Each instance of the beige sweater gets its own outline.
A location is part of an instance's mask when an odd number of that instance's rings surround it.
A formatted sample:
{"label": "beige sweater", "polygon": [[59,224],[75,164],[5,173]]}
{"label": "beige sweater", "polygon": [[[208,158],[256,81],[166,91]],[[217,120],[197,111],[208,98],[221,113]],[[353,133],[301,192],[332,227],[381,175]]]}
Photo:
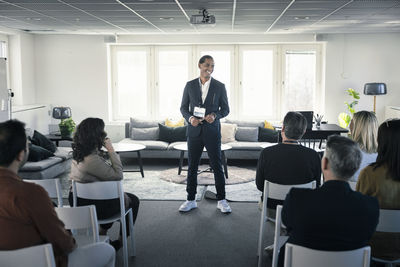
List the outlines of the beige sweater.
{"label": "beige sweater", "polygon": [[[371,166],[368,166],[360,172],[359,179],[356,186],[356,190],[366,195],[373,196],[377,198],[381,209],[393,209],[400,210],[400,181],[396,181],[391,178],[385,166],[381,166],[375,169]],[[400,233],[391,233],[375,232],[370,242],[372,250],[372,256],[391,260],[394,259],[400,258]]]}
{"label": "beige sweater", "polygon": [[110,163],[100,155],[98,151],[96,151],[91,154],[85,157],[83,161],[78,163],[73,159],[71,167],[70,179],[82,183],[87,183],[99,181],[108,181],[123,180],[123,167],[119,155],[115,152],[108,153],[110,158]]}

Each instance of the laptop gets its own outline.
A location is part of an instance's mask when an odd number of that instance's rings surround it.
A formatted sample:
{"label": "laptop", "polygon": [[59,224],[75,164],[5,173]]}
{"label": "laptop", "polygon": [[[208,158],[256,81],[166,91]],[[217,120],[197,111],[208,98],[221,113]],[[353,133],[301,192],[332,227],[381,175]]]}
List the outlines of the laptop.
{"label": "laptop", "polygon": [[312,129],[313,123],[313,111],[296,111],[300,113],[306,118],[307,122],[307,129]]}

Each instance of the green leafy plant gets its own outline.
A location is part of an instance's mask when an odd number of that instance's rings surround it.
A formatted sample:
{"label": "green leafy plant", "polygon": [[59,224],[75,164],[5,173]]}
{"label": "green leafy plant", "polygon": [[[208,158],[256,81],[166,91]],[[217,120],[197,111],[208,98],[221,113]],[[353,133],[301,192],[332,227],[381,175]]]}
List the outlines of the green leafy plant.
{"label": "green leafy plant", "polygon": [[70,137],[75,128],[76,124],[75,123],[72,119],[73,118],[69,118],[65,119],[62,119],[60,123],[59,122],[59,127],[61,135],[61,136],[66,137]]}
{"label": "green leafy plant", "polygon": [[359,93],[353,89],[352,88],[348,88],[346,91],[348,95],[352,97],[353,101],[350,103],[346,101],[344,102],[347,108],[348,112],[343,112],[338,115],[339,124],[342,128],[346,128],[349,126],[352,117],[355,112],[355,105],[359,104],[358,103],[358,99],[360,99]]}

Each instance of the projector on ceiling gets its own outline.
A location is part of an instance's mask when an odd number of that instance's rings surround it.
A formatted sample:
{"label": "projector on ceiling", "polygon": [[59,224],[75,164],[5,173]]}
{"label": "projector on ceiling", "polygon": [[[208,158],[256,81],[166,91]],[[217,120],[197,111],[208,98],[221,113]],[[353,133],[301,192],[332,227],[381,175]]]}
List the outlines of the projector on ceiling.
{"label": "projector on ceiling", "polygon": [[208,10],[202,9],[204,10],[201,10],[199,15],[192,15],[190,18],[190,23],[193,24],[197,25],[202,24],[215,24],[216,20],[214,15],[209,15],[207,11]]}

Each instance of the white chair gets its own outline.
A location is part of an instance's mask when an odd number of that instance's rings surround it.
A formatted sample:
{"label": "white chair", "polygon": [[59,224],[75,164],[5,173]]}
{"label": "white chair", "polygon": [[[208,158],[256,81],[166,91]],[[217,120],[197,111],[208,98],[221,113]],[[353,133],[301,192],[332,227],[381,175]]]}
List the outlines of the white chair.
{"label": "white chair", "polygon": [[356,186],[357,182],[352,181],[348,181],[349,185],[350,185],[351,189],[355,191],[356,190]]}
{"label": "white chair", "polygon": [[259,257],[258,262],[258,266],[261,267],[262,263],[262,254],[264,241],[264,237],[265,227],[267,220],[275,221],[275,219],[267,217],[267,204],[268,198],[279,200],[285,200],[286,196],[290,189],[294,187],[299,188],[309,188],[316,189],[316,181],[312,181],[308,183],[303,184],[291,185],[284,185],[273,183],[266,180],[264,183],[263,204],[261,216],[260,225],[258,245],[258,249],[257,254]]}
{"label": "white chair", "polygon": [[[394,210],[380,209],[379,222],[376,229],[377,232],[379,232],[400,233],[400,210]],[[395,264],[399,264],[400,263],[400,259],[392,260],[386,260],[374,257],[372,257],[372,260],[378,262],[384,263],[388,267],[395,266]]]}
{"label": "white chair", "polygon": [[50,198],[57,198],[58,204],[57,202],[58,207],[62,207],[63,205],[62,194],[62,190],[59,178],[53,178],[53,179],[33,180],[26,179],[23,181],[27,182],[31,182],[37,184],[41,186],[46,190],[49,195]]}
{"label": "white chair", "polygon": [[368,246],[361,248],[353,250],[345,251],[330,251],[316,250],[288,243],[286,244],[284,266],[287,267],[311,267],[309,266],[318,267],[369,267],[370,261],[370,247]]}
{"label": "white chair", "polygon": [[127,237],[125,215],[129,214],[128,215],[129,219],[129,225],[131,244],[131,248],[129,251],[131,256],[135,256],[134,232],[133,217],[131,208],[125,211],[124,196],[122,181],[108,181],[102,182],[82,183],[78,183],[72,180],[73,198],[73,206],[76,207],[77,205],[77,197],[96,200],[105,199],[112,199],[119,198],[120,202],[120,208],[121,212],[113,217],[101,220],[97,220],[99,224],[104,224],[111,223],[117,221],[121,222],[122,233],[123,253],[124,263],[124,267],[128,267],[128,250]]}
{"label": "white chair", "polygon": [[[59,207],[55,208],[57,214],[60,220],[65,224],[65,228],[71,230],[77,243],[79,247],[89,244],[97,242],[109,242],[109,236],[99,236],[98,224],[96,210],[94,204],[89,206],[71,207]],[[81,234],[82,230],[86,230],[85,235]]]}
{"label": "white chair", "polygon": [[277,267],[278,258],[280,249],[288,239],[288,235],[281,235],[281,227],[285,228],[281,220],[281,217],[282,205],[277,205],[276,211],[275,230],[273,249],[272,266],[273,267]]}
{"label": "white chair", "polygon": [[0,251],[0,266],[5,267],[28,266],[52,267],[56,267],[52,246],[51,244],[45,244],[20,249],[12,250]]}

